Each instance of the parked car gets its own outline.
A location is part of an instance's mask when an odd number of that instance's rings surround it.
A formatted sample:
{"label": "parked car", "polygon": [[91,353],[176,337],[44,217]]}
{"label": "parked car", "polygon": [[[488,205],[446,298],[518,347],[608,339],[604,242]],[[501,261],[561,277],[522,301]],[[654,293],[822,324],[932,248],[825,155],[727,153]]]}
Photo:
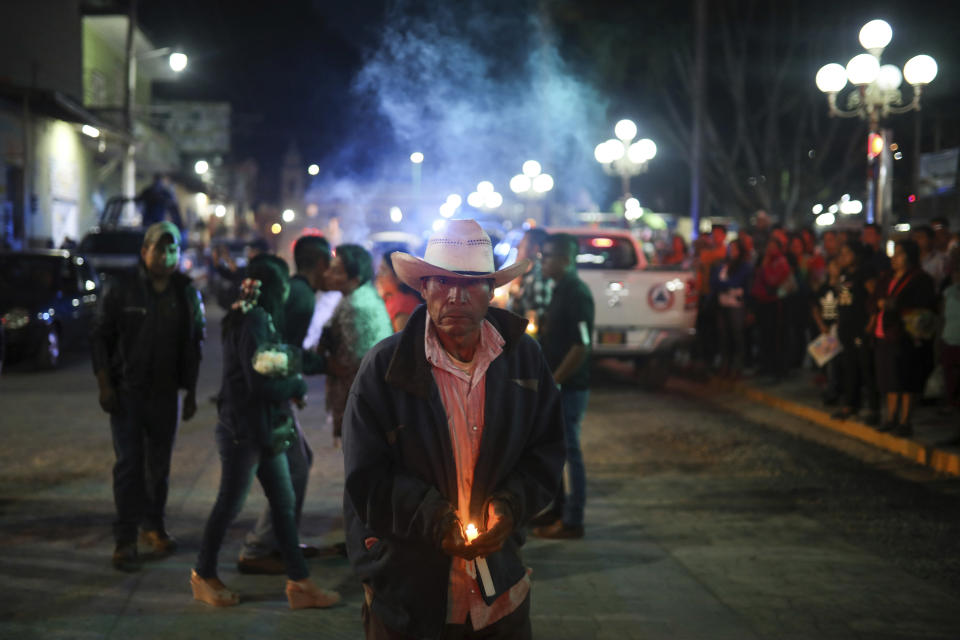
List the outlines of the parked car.
{"label": "parked car", "polygon": [[40,368],[54,368],[59,365],[63,348],[83,343],[88,335],[101,289],[98,276],[90,262],[80,255],[63,250],[30,250],[32,251],[0,253],[0,318],[2,322],[5,346],[4,362],[32,359]]}
{"label": "parked car", "polygon": [[[591,290],[595,303],[595,324],[592,353],[598,357],[633,358],[639,368],[655,373],[659,364],[671,358],[676,349],[693,341],[697,299],[694,274],[689,270],[650,267],[636,239],[627,229],[583,228],[550,228],[551,233],[564,232],[575,236],[580,244],[577,262],[578,274]],[[507,266],[516,260],[516,247],[523,233],[511,232],[495,249],[495,253]],[[504,300],[506,289],[495,292],[495,301]],[[661,372],[650,380],[665,380]]]}
{"label": "parked car", "polygon": [[135,270],[139,261],[145,230],[138,227],[100,227],[83,236],[77,252],[89,259],[102,280],[107,280],[110,276]]}

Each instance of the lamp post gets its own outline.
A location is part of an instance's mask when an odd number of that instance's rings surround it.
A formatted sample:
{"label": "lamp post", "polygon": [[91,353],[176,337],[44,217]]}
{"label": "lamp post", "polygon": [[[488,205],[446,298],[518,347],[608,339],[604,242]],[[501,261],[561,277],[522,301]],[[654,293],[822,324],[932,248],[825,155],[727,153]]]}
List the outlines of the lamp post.
{"label": "lamp post", "polygon": [[136,156],[134,121],[134,106],[137,78],[137,63],[143,60],[167,55],[170,68],[177,73],[182,72],[188,64],[188,57],[180,52],[174,51],[172,47],[165,47],[138,54],[135,52],[134,40],[137,27],[137,0],[131,0],[129,4],[125,50],[126,81],[124,85],[124,127],[127,134],[127,141],[122,160],[121,182],[123,198],[129,199],[127,205],[132,207],[132,200],[136,194]]}
{"label": "lamp post", "polygon": [[599,144],[595,149],[595,159],[602,165],[605,172],[609,175],[620,176],[622,193],[625,201],[630,198],[630,177],[646,172],[649,161],[655,157],[657,152],[656,144],[652,140],[645,138],[632,142],[637,134],[637,126],[633,121],[626,119],[619,121],[615,126],[614,130],[616,137]]}
{"label": "lamp post", "polygon": [[[513,176],[509,183],[510,190],[526,201],[524,208],[526,215],[527,204],[531,201],[540,199],[553,189],[555,183],[552,176],[543,172],[540,163],[534,160],[527,160],[522,166],[522,173]],[[547,223],[546,209],[544,209],[542,222]]]}
{"label": "lamp post", "polygon": [[[937,64],[929,55],[917,55],[906,62],[902,70],[893,64],[881,64],[882,53],[892,38],[892,28],[884,20],[872,20],[863,26],[859,33],[859,41],[867,52],[854,56],[845,67],[834,62],[820,67],[815,79],[818,88],[827,95],[830,116],[849,118],[858,117],[867,121],[869,126],[868,145],[867,222],[883,223],[885,217],[883,192],[889,189],[892,165],[884,160],[889,154],[889,143],[880,128],[880,120],[889,116],[920,109],[920,102],[923,88],[933,80],[937,73]],[[912,99],[904,105],[900,85],[904,79],[912,86]],[[838,96],[848,82],[855,88],[846,95],[846,108],[837,107]],[[919,134],[916,143],[917,156],[913,162],[919,163]]]}

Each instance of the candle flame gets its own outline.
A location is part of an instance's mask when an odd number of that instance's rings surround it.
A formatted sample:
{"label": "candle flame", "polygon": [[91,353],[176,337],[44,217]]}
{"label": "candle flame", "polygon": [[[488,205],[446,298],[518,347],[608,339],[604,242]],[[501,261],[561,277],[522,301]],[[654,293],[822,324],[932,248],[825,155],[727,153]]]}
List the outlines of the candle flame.
{"label": "candle flame", "polygon": [[468,543],[472,541],[480,535],[476,527],[472,522],[466,526],[465,532]]}

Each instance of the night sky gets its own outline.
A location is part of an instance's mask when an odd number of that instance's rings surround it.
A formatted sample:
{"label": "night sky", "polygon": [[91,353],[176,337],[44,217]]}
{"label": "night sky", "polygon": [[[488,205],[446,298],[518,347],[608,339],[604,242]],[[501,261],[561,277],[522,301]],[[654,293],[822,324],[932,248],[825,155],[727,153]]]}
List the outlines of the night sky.
{"label": "night sky", "polygon": [[[323,180],[392,178],[407,170],[407,155],[418,148],[444,168],[443,179],[461,189],[481,175],[504,184],[531,153],[555,165],[559,196],[584,207],[589,200],[604,207],[617,195],[617,181],[604,175],[592,158],[593,146],[612,134],[613,123],[625,116],[639,122],[640,134],[658,141],[658,158],[637,186],[659,210],[685,210],[689,186],[683,151],[663,129],[670,126],[662,96],[682,87],[674,65],[692,50],[692,2],[655,2],[487,0],[455,2],[286,0],[269,3],[231,0],[140,0],[140,24],[156,46],[177,45],[190,55],[190,71],[176,82],[155,87],[155,95],[168,98],[229,100],[234,108],[233,158],[254,157],[268,177],[291,141],[295,140],[306,162],[321,164]],[[879,16],[893,24],[894,38],[883,59],[900,65],[915,53],[927,53],[939,60],[939,75],[924,95],[925,118],[939,117],[941,147],[960,143],[955,107],[960,96],[956,26],[960,21],[960,3],[950,2],[727,2],[724,7],[748,25],[747,36],[761,42],[794,9],[807,42],[788,79],[822,99],[812,79],[820,63],[845,61],[861,51],[856,39],[860,24]],[[715,67],[720,36],[708,26],[710,59]],[[722,113],[721,87],[711,80],[712,107]],[[759,85],[767,81],[763,64],[758,62],[750,78]],[[264,197],[272,190],[267,179]]]}

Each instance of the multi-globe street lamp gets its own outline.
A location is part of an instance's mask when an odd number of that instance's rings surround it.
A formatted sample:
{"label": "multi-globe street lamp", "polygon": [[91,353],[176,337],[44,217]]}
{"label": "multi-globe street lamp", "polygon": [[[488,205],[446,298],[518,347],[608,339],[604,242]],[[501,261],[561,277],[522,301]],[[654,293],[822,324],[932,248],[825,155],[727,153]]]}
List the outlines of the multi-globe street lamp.
{"label": "multi-globe street lamp", "polygon": [[643,173],[647,170],[649,161],[655,157],[657,152],[656,144],[648,138],[633,141],[637,134],[637,127],[635,123],[627,119],[619,121],[615,126],[614,131],[616,137],[599,144],[595,149],[595,159],[600,163],[607,174],[620,177],[624,201],[630,198],[630,186],[629,182],[631,177]]}
{"label": "multi-globe street lamp", "polygon": [[[894,64],[881,64],[882,53],[892,39],[892,29],[888,23],[878,19],[866,23],[859,32],[859,41],[867,52],[854,56],[845,67],[837,63],[830,63],[820,68],[815,79],[818,88],[827,95],[830,115],[847,118],[858,117],[869,122],[868,148],[869,171],[867,221],[881,223],[883,219],[882,194],[890,179],[889,171],[882,160],[889,145],[880,130],[880,120],[890,115],[919,110],[922,91],[937,75],[937,64],[933,58],[923,54],[914,56],[905,63],[902,71]],[[912,86],[912,99],[904,105],[900,86],[903,80]],[[855,88],[847,94],[845,108],[837,107],[838,96],[848,83]],[[919,163],[919,134],[915,143],[916,154],[915,163]]]}
{"label": "multi-globe street lamp", "polygon": [[497,209],[502,205],[503,201],[502,195],[496,191],[493,184],[489,181],[484,180],[477,184],[476,191],[470,193],[467,198],[467,203],[472,207],[479,210],[490,211]]}
{"label": "multi-globe street lamp", "polygon": [[[529,201],[537,200],[545,196],[555,185],[554,179],[550,174],[543,172],[540,163],[535,160],[527,160],[522,166],[522,173],[513,176],[509,183],[510,189],[518,196],[527,201],[524,206],[525,214],[529,214],[528,209]],[[546,210],[543,217],[546,218]]]}

